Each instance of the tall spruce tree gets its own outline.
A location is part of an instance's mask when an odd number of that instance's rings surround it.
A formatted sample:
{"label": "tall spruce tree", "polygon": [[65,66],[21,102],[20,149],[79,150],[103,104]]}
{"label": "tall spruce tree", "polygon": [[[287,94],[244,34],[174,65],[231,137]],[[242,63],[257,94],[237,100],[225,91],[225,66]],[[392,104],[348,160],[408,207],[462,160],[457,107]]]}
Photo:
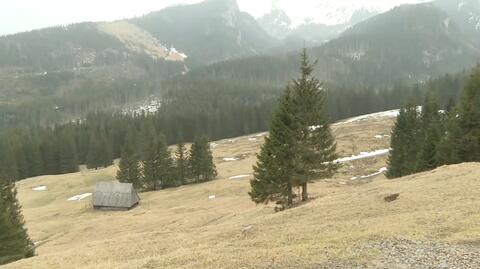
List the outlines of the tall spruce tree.
{"label": "tall spruce tree", "polygon": [[270,133],[259,155],[257,164],[254,168],[254,178],[251,182],[252,191],[250,193],[251,199],[257,203],[275,202],[283,206],[290,206],[293,202],[293,187],[302,187],[302,200],[306,201],[308,197],[307,184],[313,180],[332,176],[339,166],[334,160],[337,159],[335,141],[331,133],[329,125],[325,115],[325,93],[319,80],[312,76],[313,66],[309,61],[305,48],[301,57],[301,77],[292,81],[285,91],[273,116],[269,129]]}
{"label": "tall spruce tree", "polygon": [[175,186],[175,176],[173,172],[173,162],[165,140],[165,137],[162,135],[156,139],[150,140],[150,145],[145,153],[145,158],[143,162],[143,179],[146,184],[149,188],[153,190],[157,190],[160,186],[164,188]]}
{"label": "tall spruce tree", "polygon": [[392,132],[391,145],[391,150],[388,161],[388,168],[387,177],[392,178],[401,177],[415,173],[416,169],[416,162],[418,151],[419,141],[418,137],[420,133],[420,123],[416,105],[409,103],[409,104],[401,108]]}
{"label": "tall spruce tree", "polygon": [[142,183],[140,171],[140,164],[134,149],[134,145],[132,139],[128,139],[125,143],[121,154],[121,158],[119,164],[119,170],[117,173],[117,178],[119,182],[126,183],[132,183],[135,188],[138,189],[142,187]]}
{"label": "tall spruce tree", "polygon": [[438,147],[437,156],[437,160],[442,164],[453,164],[461,162],[458,144],[462,136],[460,126],[459,127],[458,111],[456,107],[449,105],[449,106],[445,113],[444,120],[444,133],[441,139]]}
{"label": "tall spruce tree", "polygon": [[193,143],[190,151],[189,162],[189,166],[191,170],[192,177],[194,178],[197,183],[209,181],[214,179],[217,175],[216,167],[213,161],[213,156],[210,147],[210,143],[206,137],[202,137]]}
{"label": "tall spruce tree", "polygon": [[310,64],[306,49],[304,49],[301,58],[301,77],[297,79],[293,80],[291,89],[293,96],[292,100],[296,118],[298,130],[294,130],[297,136],[297,166],[295,170],[296,174],[294,180],[294,184],[302,187],[302,201],[308,200],[307,184],[315,179],[319,179],[331,177],[339,167],[339,164],[334,162],[338,157],[336,153],[336,144],[330,129],[329,123],[325,114],[325,91],[320,81],[312,75],[314,69],[314,65]]}
{"label": "tall spruce tree", "polygon": [[459,125],[460,131],[457,138],[458,144],[457,143],[459,157],[462,162],[471,162],[480,161],[480,64],[474,70],[464,90],[459,109]]}
{"label": "tall spruce tree", "polygon": [[27,233],[27,232],[19,203],[16,197],[17,192],[12,181],[8,179],[0,172],[0,252],[0,265],[21,259],[33,256],[34,254],[34,246]]}
{"label": "tall spruce tree", "polygon": [[62,134],[60,137],[60,141],[58,141],[59,150],[58,153],[59,154],[58,158],[59,162],[58,166],[59,170],[58,173],[62,174],[69,173],[78,172],[79,168],[78,163],[78,157],[75,144],[73,139],[73,135],[69,134]]}
{"label": "tall spruce tree", "polygon": [[441,161],[439,158],[438,152],[441,140],[444,132],[442,122],[442,117],[439,111],[439,106],[432,92],[428,92],[426,96],[422,109],[420,120],[421,124],[419,130],[419,149],[416,166],[416,172],[421,172],[433,169],[441,165]]}
{"label": "tall spruce tree", "polygon": [[175,172],[176,176],[177,184],[182,185],[186,184],[187,183],[188,171],[188,154],[184,143],[180,142],[179,144],[178,142],[177,148],[175,152]]}
{"label": "tall spruce tree", "polygon": [[97,137],[92,135],[89,140],[89,146],[88,153],[86,159],[86,165],[88,169],[96,169],[102,166],[101,155],[105,153],[100,152],[101,150],[101,143],[98,139]]}

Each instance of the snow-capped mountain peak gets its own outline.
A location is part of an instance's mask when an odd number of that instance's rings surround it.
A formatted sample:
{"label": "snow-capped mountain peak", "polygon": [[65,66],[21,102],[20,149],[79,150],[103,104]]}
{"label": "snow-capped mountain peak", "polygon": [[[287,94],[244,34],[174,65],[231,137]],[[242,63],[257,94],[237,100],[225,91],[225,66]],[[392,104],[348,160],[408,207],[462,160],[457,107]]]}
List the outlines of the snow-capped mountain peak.
{"label": "snow-capped mountain peak", "polygon": [[[361,1],[355,0],[324,0],[320,1],[316,0],[304,0],[300,1],[282,0],[273,0],[271,5],[274,9],[283,10],[291,20],[291,26],[295,27],[302,24],[308,23],[312,23],[328,25],[334,25],[345,24],[349,22],[355,14],[361,11],[374,14],[381,13],[389,10],[398,5],[410,3],[417,3],[426,2],[426,0],[365,0]],[[241,4],[243,0],[238,0]],[[270,11],[266,11],[265,13],[270,13]]]}

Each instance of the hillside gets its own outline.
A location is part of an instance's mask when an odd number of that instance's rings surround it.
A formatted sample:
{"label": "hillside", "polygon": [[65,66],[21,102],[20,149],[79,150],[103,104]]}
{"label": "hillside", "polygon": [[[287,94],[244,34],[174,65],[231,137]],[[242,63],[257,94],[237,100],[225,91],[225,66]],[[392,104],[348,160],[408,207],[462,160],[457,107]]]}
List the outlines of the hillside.
{"label": "hillside", "polygon": [[[351,27],[337,38],[333,39],[321,46],[310,48],[310,56],[319,60],[315,75],[326,82],[348,85],[378,87],[390,86],[399,81],[407,83],[423,82],[446,73],[456,73],[472,67],[479,61],[480,49],[476,33],[456,18],[463,16],[453,12],[448,13],[440,7],[435,3],[399,6],[387,12],[372,17]],[[295,63],[298,57],[297,53],[284,53],[267,56],[259,56],[225,62],[201,68],[194,71],[204,76],[223,79],[256,80],[262,83],[284,84],[296,73]]]}
{"label": "hillside", "polygon": [[[377,268],[474,268],[478,265],[480,206],[479,164],[464,164],[440,168],[434,171],[395,180],[387,180],[379,171],[385,164],[390,132],[396,110],[346,120],[332,126],[345,165],[334,178],[313,184],[311,188],[313,201],[281,213],[275,213],[272,206],[256,206],[248,198],[250,170],[265,133],[218,141],[211,143],[220,178],[212,182],[141,194],[142,200],[140,206],[128,212],[96,212],[91,209],[89,198],[78,201],[66,201],[70,197],[90,192],[95,181],[113,179],[117,168],[113,166],[106,169],[59,176],[46,176],[18,182],[19,198],[22,204],[30,233],[38,248],[38,256],[1,267],[8,268],[100,268]],[[399,192],[399,199],[390,203],[384,202],[384,197]],[[47,186],[45,191],[33,191],[38,186]]]}
{"label": "hillside", "polygon": [[131,22],[145,29],[158,39],[167,44],[172,44],[193,58],[190,61],[193,66],[199,66],[223,60],[254,55],[262,53],[274,44],[275,40],[266,33],[252,16],[240,10],[236,0],[208,0],[196,4],[170,7],[160,11],[151,13],[145,16],[131,20]]}
{"label": "hillside", "polygon": [[[298,74],[298,48],[306,40],[310,45],[339,35],[348,26],[342,25],[329,27],[319,24],[302,24],[281,43],[268,35],[254,18],[240,10],[235,0],[209,0],[196,4],[171,7],[136,18],[109,22],[95,22],[56,27],[0,37],[0,126],[37,125],[50,126],[84,118],[91,112],[124,111],[152,99],[163,99],[171,84],[192,85],[192,80],[201,85],[212,84],[211,88],[222,88],[224,84],[235,84],[240,92],[247,92],[256,87],[284,88],[288,81]],[[475,1],[464,1],[462,5],[455,5],[459,0],[441,0],[431,4],[405,5],[363,21],[372,14],[354,13],[350,28],[339,37],[308,51],[311,57],[319,60],[315,75],[332,88],[344,86],[352,92],[371,86],[372,91],[390,87],[399,82],[406,84],[425,81],[447,73],[457,73],[470,68],[479,60],[480,50],[477,21],[480,16],[480,9]],[[261,23],[289,21],[279,10]],[[256,95],[253,103],[261,102],[263,97]],[[189,85],[179,90],[191,90]],[[375,108],[371,106],[361,114]],[[354,98],[352,93],[346,98]]]}

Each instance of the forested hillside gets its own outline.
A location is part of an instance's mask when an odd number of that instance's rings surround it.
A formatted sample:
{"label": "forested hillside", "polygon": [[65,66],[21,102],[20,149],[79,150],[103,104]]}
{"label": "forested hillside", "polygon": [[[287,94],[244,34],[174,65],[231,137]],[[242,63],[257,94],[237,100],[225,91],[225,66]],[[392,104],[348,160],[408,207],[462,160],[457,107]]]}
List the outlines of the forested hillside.
{"label": "forested hillside", "polygon": [[[456,73],[464,69],[471,69],[480,59],[480,49],[475,38],[464,29],[464,25],[451,18],[442,10],[432,4],[421,4],[400,6],[388,12],[373,17],[352,27],[338,38],[331,41],[322,46],[310,49],[310,55],[319,60],[315,75],[324,81],[342,85],[380,87],[390,86],[399,81],[410,83],[422,82],[449,73]],[[294,74],[296,53],[289,54],[254,57],[221,63],[193,71],[192,75],[214,78],[242,80],[255,80],[270,84],[284,84]]]}
{"label": "forested hillside", "polygon": [[[297,52],[288,52],[266,34],[257,22],[248,14],[240,12],[236,1],[209,0],[198,4],[172,7],[131,20],[108,23],[83,23],[0,37],[0,126],[34,125],[47,126],[85,118],[89,113],[123,111],[151,98],[169,98],[173,82],[177,92],[189,96],[188,91],[211,87],[218,89],[216,95],[230,97],[230,88],[249,95],[254,87],[281,90],[297,72]],[[386,89],[400,89],[395,84],[407,85],[428,80],[447,73],[457,73],[474,65],[480,54],[475,39],[476,28],[473,20],[461,21],[462,14],[467,14],[463,6],[447,14],[442,10],[446,5],[441,1],[434,4],[402,6],[359,23],[345,32],[342,36],[323,45],[309,50],[313,58],[318,59],[315,75],[325,82],[330,90],[343,89],[336,94],[347,100],[357,98],[364,88],[369,88],[372,93]],[[337,106],[333,119],[355,114],[347,112],[359,110]],[[263,103],[263,94],[252,94],[249,100],[258,103]],[[369,105],[362,110],[373,111],[382,104]],[[469,16],[475,20],[476,9],[471,9]],[[268,48],[277,48],[264,55],[256,55],[266,53]],[[404,97],[410,93],[392,93]]]}
{"label": "forested hillside", "polygon": [[254,55],[263,53],[275,44],[275,39],[268,35],[251,15],[240,11],[236,0],[207,0],[200,3],[191,5],[170,7],[158,12],[154,12],[145,16],[131,20],[131,22],[149,31],[154,36],[166,44],[174,46],[189,55],[189,61],[194,66],[204,65],[223,60]]}

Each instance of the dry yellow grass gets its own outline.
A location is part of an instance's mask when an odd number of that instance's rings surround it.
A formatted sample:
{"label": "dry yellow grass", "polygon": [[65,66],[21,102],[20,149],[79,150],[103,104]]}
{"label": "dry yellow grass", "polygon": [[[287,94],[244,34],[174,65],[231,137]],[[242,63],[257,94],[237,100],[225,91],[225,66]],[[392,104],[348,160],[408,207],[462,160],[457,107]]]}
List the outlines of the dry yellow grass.
{"label": "dry yellow grass", "polygon": [[[359,253],[349,251],[354,244],[378,238],[400,237],[462,243],[468,242],[478,244],[480,240],[480,164],[466,164],[444,167],[430,172],[395,180],[388,180],[381,176],[359,183],[348,180],[353,176],[370,174],[385,165],[385,156],[352,162],[345,166],[335,178],[312,184],[310,190],[314,200],[287,211],[275,213],[271,206],[256,206],[248,198],[249,185],[248,179],[232,180],[228,177],[252,173],[251,166],[264,138],[254,135],[231,140],[216,141],[213,149],[220,179],[213,182],[141,194],[141,205],[130,212],[99,212],[91,210],[88,199],[78,202],[66,202],[67,197],[91,191],[95,181],[115,178],[116,167],[95,171],[84,171],[75,174],[41,177],[18,182],[19,198],[23,205],[29,231],[34,241],[39,242],[36,257],[7,265],[0,268],[130,268],[310,268],[329,260],[373,260],[378,253],[363,250]],[[392,120],[375,120],[333,126],[339,145],[339,152],[344,156],[388,147],[388,139],[374,138],[378,134],[388,134],[392,124]],[[400,192],[400,199],[391,203],[384,203],[383,196]],[[33,192],[32,187],[45,184],[49,189],[44,192]],[[222,161],[230,156],[241,159],[233,162]],[[216,195],[216,199],[209,200],[208,195]]]}

